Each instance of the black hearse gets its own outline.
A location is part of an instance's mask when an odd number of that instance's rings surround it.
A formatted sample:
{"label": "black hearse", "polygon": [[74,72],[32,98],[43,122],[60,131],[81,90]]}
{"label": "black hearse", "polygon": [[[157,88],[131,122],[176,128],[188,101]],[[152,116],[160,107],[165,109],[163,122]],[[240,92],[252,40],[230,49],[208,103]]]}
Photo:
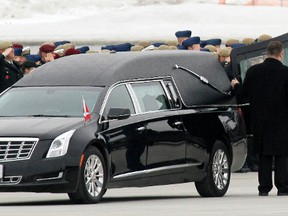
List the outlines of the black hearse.
{"label": "black hearse", "polygon": [[219,197],[225,194],[229,186],[231,172],[241,168],[245,160],[247,147],[245,129],[241,115],[241,110],[237,107],[235,99],[230,92],[230,83],[223,69],[213,54],[203,52],[183,51],[150,51],[102,54],[82,54],[62,58],[41,66],[0,95],[0,191],[5,192],[27,191],[38,192],[67,193],[72,201],[78,203],[97,203],[108,188],[131,187],[138,187],[177,183],[194,182],[200,195],[207,197]]}

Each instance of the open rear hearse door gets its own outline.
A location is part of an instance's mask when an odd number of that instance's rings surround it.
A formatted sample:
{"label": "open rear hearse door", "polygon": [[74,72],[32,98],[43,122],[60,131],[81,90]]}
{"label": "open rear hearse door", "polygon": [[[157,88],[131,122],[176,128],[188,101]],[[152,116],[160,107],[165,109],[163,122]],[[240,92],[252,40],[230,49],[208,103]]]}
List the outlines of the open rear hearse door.
{"label": "open rear hearse door", "polygon": [[[288,33],[279,36],[266,41],[260,42],[246,46],[238,48],[233,49],[231,52],[231,64],[234,78],[235,77],[243,82],[245,79],[246,73],[249,68],[255,64],[262,63],[267,56],[266,48],[270,42],[276,40],[282,42],[284,47],[284,53],[283,64],[288,66]],[[253,136],[252,133],[250,121],[250,111],[249,104],[239,104],[242,108],[245,120],[248,138]]]}

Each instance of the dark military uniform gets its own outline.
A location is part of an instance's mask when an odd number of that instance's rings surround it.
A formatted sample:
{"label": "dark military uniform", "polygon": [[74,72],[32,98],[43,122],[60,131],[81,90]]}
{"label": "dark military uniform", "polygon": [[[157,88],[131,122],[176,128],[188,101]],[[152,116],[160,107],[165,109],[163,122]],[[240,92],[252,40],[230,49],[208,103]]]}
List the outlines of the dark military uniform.
{"label": "dark military uniform", "polygon": [[9,62],[5,60],[5,56],[4,55],[0,53],[0,93],[12,85],[16,82],[23,77],[23,73],[19,64],[15,61],[12,62],[14,63],[9,63]]}

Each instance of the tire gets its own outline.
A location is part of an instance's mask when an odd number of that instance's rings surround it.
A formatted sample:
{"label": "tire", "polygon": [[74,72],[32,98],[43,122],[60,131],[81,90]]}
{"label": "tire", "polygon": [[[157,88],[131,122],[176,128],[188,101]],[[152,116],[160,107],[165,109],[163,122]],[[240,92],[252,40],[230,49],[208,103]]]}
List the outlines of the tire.
{"label": "tire", "polygon": [[227,148],[223,142],[219,140],[215,142],[210,158],[208,166],[207,175],[201,182],[195,182],[195,185],[198,192],[202,197],[219,197],[224,196],[228,189],[230,183],[231,171],[231,157],[227,149]]}
{"label": "tire", "polygon": [[98,203],[102,198],[106,191],[107,177],[107,171],[105,161],[102,154],[97,148],[93,147],[89,147],[84,153],[84,158],[80,172],[80,177],[78,187],[75,193],[69,193],[68,195],[70,199],[73,203],[81,203],[85,204],[94,203]]}

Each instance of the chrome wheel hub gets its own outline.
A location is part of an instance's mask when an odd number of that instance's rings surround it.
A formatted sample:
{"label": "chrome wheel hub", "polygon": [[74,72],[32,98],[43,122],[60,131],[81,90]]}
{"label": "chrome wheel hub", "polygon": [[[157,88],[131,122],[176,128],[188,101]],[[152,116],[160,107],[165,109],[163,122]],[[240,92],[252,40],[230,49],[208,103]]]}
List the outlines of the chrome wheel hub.
{"label": "chrome wheel hub", "polygon": [[100,158],[96,155],[91,155],[87,160],[85,165],[84,172],[84,179],[87,191],[92,197],[97,197],[100,193],[102,190],[104,179],[103,165],[102,164]]}
{"label": "chrome wheel hub", "polygon": [[216,187],[220,190],[224,189],[225,187],[228,183],[230,173],[229,172],[229,163],[227,157],[227,156],[223,150],[222,149],[218,149],[215,153],[213,159],[212,171],[213,173],[213,179]]}

